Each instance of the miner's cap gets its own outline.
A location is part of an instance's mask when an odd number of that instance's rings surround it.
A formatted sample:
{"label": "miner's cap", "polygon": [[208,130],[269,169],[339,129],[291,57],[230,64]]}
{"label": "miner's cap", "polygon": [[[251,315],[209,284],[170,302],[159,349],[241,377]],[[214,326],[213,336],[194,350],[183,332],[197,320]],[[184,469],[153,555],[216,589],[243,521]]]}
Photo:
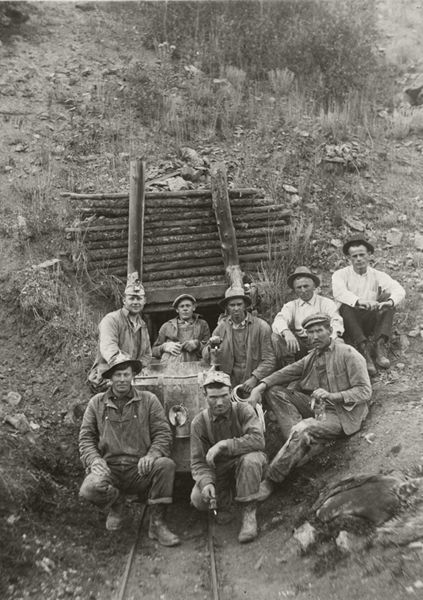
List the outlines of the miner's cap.
{"label": "miner's cap", "polygon": [[172,304],[173,309],[177,309],[178,306],[181,301],[185,299],[189,300],[193,303],[196,304],[197,302],[195,298],[195,297],[190,294],[186,293],[185,293],[178,296],[175,299]]}
{"label": "miner's cap", "polygon": [[217,371],[213,369],[208,372],[205,377],[203,383],[203,388],[213,383],[218,383],[226,386],[231,388],[231,381],[229,375],[228,375],[222,371]]}

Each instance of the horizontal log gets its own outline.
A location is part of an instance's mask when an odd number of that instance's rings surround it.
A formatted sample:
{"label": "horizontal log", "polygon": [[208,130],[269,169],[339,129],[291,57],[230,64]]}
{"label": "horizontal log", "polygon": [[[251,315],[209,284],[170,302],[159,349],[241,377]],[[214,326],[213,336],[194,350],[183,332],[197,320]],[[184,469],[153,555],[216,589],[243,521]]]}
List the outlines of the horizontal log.
{"label": "horizontal log", "polygon": [[[191,244],[188,250],[169,253],[164,252],[162,247],[149,248],[151,254],[145,254],[144,265],[147,270],[152,270],[156,268],[160,271],[167,267],[162,266],[171,264],[168,268],[199,265],[204,264],[220,264],[222,257],[221,251],[218,247],[210,249],[196,248],[193,249]],[[121,246],[120,248],[106,247],[93,249],[91,246],[86,246],[89,261],[103,260],[109,257],[126,259],[127,254],[127,246]],[[271,245],[267,244],[252,245],[248,244],[239,248],[239,256],[244,258],[249,255],[253,256],[260,255],[260,257],[272,255],[276,252],[281,250],[281,246],[279,242]]]}
{"label": "horizontal log", "polygon": [[63,192],[59,195],[62,197],[65,197],[76,200],[91,200],[98,199],[102,200],[113,199],[129,198],[129,193],[127,192],[111,193],[113,192],[93,193],[79,193]]}
{"label": "horizontal log", "polygon": [[114,231],[120,231],[127,230],[127,226],[125,230],[125,225],[121,224],[113,225],[115,224],[108,224],[106,225],[95,225],[83,226],[69,227],[65,228],[65,233],[82,233]]}
{"label": "horizontal log", "polygon": [[194,268],[198,269],[198,273],[202,273],[203,266],[215,266],[224,269],[223,258],[221,257],[211,257],[207,258],[202,256],[200,258],[197,254],[197,258],[193,256],[189,259],[182,259],[171,261],[169,260],[161,262],[150,262],[144,261],[143,270],[144,274],[148,273],[164,271],[173,269]]}
{"label": "horizontal log", "polygon": [[94,231],[86,230],[85,232],[73,233],[67,233],[67,239],[77,239],[80,235],[86,245],[93,241],[100,241],[105,244],[109,241],[114,240],[119,240],[127,244],[128,237],[128,233],[127,229],[112,229],[104,231]]}

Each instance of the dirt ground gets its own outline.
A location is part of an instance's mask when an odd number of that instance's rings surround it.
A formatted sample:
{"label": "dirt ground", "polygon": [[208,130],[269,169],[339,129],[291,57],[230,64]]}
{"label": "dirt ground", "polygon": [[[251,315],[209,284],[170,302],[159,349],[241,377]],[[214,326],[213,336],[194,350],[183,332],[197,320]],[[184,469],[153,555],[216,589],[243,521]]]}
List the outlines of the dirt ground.
{"label": "dirt ground", "polygon": [[[54,600],[70,598],[77,600],[110,600],[117,597],[128,551],[134,540],[140,508],[131,505],[123,532],[115,536],[104,530],[105,515],[78,499],[78,488],[83,476],[77,453],[77,437],[81,411],[69,412],[69,407],[90,397],[83,378],[89,364],[80,357],[41,356],[38,341],[39,322],[23,320],[9,291],[9,274],[25,266],[49,258],[61,247],[60,234],[45,237],[37,246],[11,238],[14,221],[13,205],[29,178],[42,176],[43,142],[53,130],[55,150],[51,175],[57,208],[61,210],[58,193],[65,187],[61,170],[64,162],[60,131],[70,129],[73,123],[56,97],[47,91],[66,69],[66,76],[92,69],[75,84],[77,96],[88,92],[99,69],[120,69],[139,42],[136,31],[127,43],[128,32],[113,25],[99,12],[76,10],[73,3],[46,3],[34,13],[27,33],[0,46],[2,64],[6,65],[0,83],[2,110],[34,113],[5,119],[0,144],[0,184],[3,212],[0,240],[0,389],[2,412],[10,390],[23,396],[19,409],[35,427],[23,434],[0,420],[0,597],[10,600]],[[351,474],[370,472],[411,471],[423,462],[422,333],[423,329],[422,274],[423,254],[414,247],[414,234],[423,232],[422,202],[423,158],[416,148],[416,138],[388,143],[382,155],[375,159],[369,179],[360,182],[360,193],[352,200],[346,200],[339,209],[369,223],[378,245],[378,267],[385,268],[407,288],[407,303],[397,315],[396,332],[391,350],[392,368],[375,379],[373,405],[363,430],[293,474],[258,510],[260,533],[257,541],[244,547],[238,544],[239,514],[229,526],[216,526],[215,533],[221,600],[278,600],[285,597],[303,600],[369,600],[423,598],[423,549],[404,546],[369,547],[346,556],[334,544],[338,531],[322,528],[310,510],[313,503],[328,483]],[[205,518],[189,508],[190,480],[178,481],[175,502],[170,511],[170,525],[182,538],[181,548],[166,549],[147,539],[144,525],[128,591],[127,600],[195,600],[211,597]],[[398,15],[394,2],[381,2],[381,27],[388,34],[384,44],[393,55],[407,35],[418,30],[422,20],[420,7],[414,7],[401,27],[393,25]],[[319,531],[318,543],[302,556],[285,557],[293,529],[309,519]],[[81,174],[92,186],[107,180],[107,164],[94,173],[90,165],[80,163]],[[403,233],[401,244],[389,244],[386,234],[396,227]],[[327,290],[331,272],[339,258],[332,254],[324,274]],[[26,152],[11,151],[20,144],[28,146]],[[413,3],[398,2],[404,12]],[[329,217],[321,227],[331,225]],[[41,115],[50,109],[48,119]]]}

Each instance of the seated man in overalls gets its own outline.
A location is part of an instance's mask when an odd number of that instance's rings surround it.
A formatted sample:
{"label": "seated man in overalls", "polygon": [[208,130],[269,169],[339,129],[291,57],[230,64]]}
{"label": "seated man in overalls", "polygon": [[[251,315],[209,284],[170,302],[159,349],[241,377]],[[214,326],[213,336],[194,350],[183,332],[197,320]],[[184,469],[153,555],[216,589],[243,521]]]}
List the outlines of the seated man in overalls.
{"label": "seated man in overalls", "polygon": [[125,503],[125,494],[136,495],[143,501],[146,497],[150,510],[149,537],[166,546],[176,546],[180,540],[168,528],[165,521],[166,508],[172,502],[175,462],[169,458],[172,438],[170,427],[158,398],[148,391],[140,391],[132,385],[132,379],[141,369],[141,362],[120,355],[102,375],[113,383],[106,392],[97,394],[91,398],[85,411],[79,437],[79,447],[81,459],[87,473],[80,490],[80,496],[99,506],[108,509],[106,528],[112,531],[121,529],[123,523]]}

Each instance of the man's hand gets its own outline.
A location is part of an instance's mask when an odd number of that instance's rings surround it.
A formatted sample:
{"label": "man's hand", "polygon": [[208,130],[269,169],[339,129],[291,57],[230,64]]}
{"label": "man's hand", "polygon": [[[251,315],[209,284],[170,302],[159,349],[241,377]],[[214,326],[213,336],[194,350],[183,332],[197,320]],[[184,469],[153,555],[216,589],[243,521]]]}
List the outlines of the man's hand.
{"label": "man's hand", "polygon": [[319,402],[329,399],[330,393],[322,388],[318,388],[311,393],[312,403],[313,405],[313,400],[317,400]]}
{"label": "man's hand", "polygon": [[222,340],[220,336],[214,335],[215,336],[211,336],[209,340],[209,344],[212,348],[215,347],[219,346],[221,344]]}
{"label": "man's hand", "polygon": [[300,351],[300,348],[299,343],[295,335],[291,330],[287,329],[282,332],[282,333],[287,345],[287,349],[289,353],[290,354],[294,354]]}
{"label": "man's hand", "polygon": [[165,352],[170,354],[173,356],[177,356],[181,354],[182,345],[178,342],[165,342],[162,347],[164,353]]}
{"label": "man's hand", "polygon": [[256,407],[257,403],[261,404],[262,400],[262,395],[266,388],[266,384],[262,383],[255,387],[252,391],[249,398],[248,399],[248,403],[254,408]]}
{"label": "man's hand", "polygon": [[101,476],[102,475],[111,475],[111,471],[107,464],[106,460],[102,458],[99,457],[94,460],[90,466],[91,473]]}
{"label": "man's hand", "polygon": [[394,304],[394,303],[390,298],[389,300],[381,302],[378,303],[377,311],[382,311],[387,308],[393,308]]}
{"label": "man's hand", "polygon": [[149,474],[153,466],[155,459],[156,458],[147,454],[146,456],[140,458],[137,465],[138,472],[141,476],[145,475],[144,476]]}
{"label": "man's hand", "polygon": [[371,311],[378,310],[379,302],[370,300],[363,300],[359,299],[357,302],[357,306],[360,308]]}
{"label": "man's hand", "polygon": [[181,347],[181,350],[184,350],[188,352],[192,352],[196,350],[199,346],[199,340],[193,339],[184,342]]}
{"label": "man's hand", "polygon": [[206,455],[206,461],[209,467],[215,467],[215,463],[214,462],[217,455],[224,451],[226,448],[226,442],[225,440],[221,440],[212,446],[208,451]]}
{"label": "man's hand", "polygon": [[211,500],[216,498],[216,494],[215,485],[213,484],[207,484],[202,490],[201,492],[201,496],[204,502],[208,504],[209,504]]}
{"label": "man's hand", "polygon": [[248,393],[252,392],[253,389],[257,386],[258,380],[253,374],[252,376],[245,381],[242,385],[242,388]]}

